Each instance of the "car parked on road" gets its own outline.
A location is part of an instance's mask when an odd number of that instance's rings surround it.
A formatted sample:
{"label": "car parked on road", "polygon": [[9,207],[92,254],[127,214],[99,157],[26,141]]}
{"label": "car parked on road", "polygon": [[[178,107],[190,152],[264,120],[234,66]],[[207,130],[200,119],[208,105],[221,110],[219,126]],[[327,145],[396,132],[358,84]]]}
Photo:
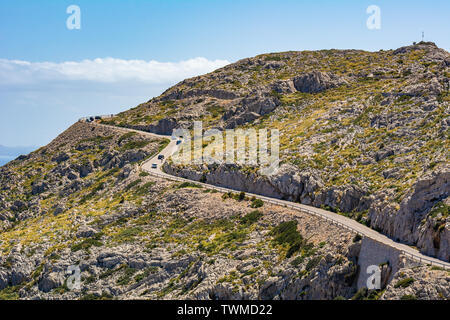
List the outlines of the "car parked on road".
{"label": "car parked on road", "polygon": [[157,168],[157,164],[155,163],[153,163],[151,167],[152,169],[156,169]]}
{"label": "car parked on road", "polygon": [[158,155],[158,160],[163,160],[164,159],[164,155]]}

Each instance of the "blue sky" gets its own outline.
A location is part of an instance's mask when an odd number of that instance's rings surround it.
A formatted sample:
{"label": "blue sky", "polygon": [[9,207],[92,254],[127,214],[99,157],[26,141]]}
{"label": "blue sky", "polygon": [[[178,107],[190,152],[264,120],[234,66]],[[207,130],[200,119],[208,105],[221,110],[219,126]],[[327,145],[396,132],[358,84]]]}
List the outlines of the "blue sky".
{"label": "blue sky", "polygon": [[[22,145],[44,145],[81,116],[89,114],[115,113],[127,109],[151,98],[184,78],[211,71],[229,62],[262,53],[292,50],[310,50],[334,48],[351,48],[369,50],[392,49],[421,40],[421,32],[425,30],[425,40],[434,41],[439,47],[450,50],[449,1],[304,1],[230,0],[226,1],[174,0],[155,1],[95,0],[1,0],[0,5],[0,144],[9,146]],[[66,29],[66,8],[73,3],[81,8],[81,30]],[[371,4],[381,8],[381,30],[369,30],[366,26],[367,14],[366,9]]]}

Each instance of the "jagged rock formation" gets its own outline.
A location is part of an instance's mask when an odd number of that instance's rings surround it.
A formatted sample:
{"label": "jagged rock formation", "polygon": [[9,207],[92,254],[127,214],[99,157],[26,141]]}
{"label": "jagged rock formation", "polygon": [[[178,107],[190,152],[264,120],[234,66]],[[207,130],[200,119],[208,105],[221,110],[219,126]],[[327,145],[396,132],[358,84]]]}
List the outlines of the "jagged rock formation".
{"label": "jagged rock formation", "polygon": [[315,72],[307,73],[303,75],[296,77],[292,80],[294,86],[297,91],[304,93],[316,93],[324,91],[328,89],[334,88],[344,84],[347,82],[343,78],[339,77],[332,73]]}

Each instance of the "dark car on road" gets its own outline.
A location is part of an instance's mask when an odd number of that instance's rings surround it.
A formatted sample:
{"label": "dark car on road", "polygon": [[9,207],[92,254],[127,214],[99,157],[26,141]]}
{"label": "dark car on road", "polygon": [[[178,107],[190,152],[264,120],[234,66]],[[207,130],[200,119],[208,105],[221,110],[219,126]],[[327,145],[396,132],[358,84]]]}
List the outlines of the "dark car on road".
{"label": "dark car on road", "polygon": [[158,160],[163,160],[164,159],[164,155],[159,155],[158,158]]}

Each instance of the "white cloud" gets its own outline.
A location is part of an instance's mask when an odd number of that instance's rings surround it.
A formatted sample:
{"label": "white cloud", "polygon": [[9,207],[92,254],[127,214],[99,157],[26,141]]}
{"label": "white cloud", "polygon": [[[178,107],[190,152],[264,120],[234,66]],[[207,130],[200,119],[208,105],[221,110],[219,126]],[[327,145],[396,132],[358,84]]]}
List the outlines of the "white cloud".
{"label": "white cloud", "polygon": [[196,58],[178,62],[166,62],[116,59],[112,58],[94,59],[77,62],[32,62],[0,59],[0,145],[44,145],[80,117],[91,115],[115,113],[131,108],[160,94],[169,87],[184,79],[210,72],[229,63],[225,60],[208,60],[204,58]]}
{"label": "white cloud", "polygon": [[110,83],[126,81],[133,81],[156,84],[172,83],[190,77],[210,72],[226,65],[230,63],[225,60],[216,60],[212,61],[201,57],[178,62],[167,62],[136,60],[126,60],[111,58],[99,58],[92,60],[85,60],[78,62],[64,62],[60,63],[48,62],[29,62],[25,61],[0,59],[0,85],[22,85],[37,83],[58,81],[90,81],[104,83]]}

